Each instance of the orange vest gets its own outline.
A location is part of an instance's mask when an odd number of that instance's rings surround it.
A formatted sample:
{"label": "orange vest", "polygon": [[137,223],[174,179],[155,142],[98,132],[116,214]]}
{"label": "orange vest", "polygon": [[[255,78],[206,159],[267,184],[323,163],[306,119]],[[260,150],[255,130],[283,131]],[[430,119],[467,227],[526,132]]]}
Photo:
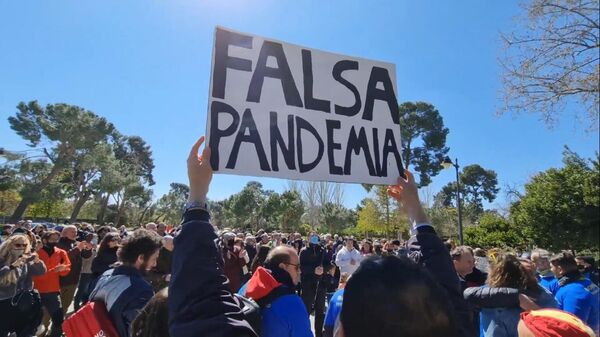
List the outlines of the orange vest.
{"label": "orange vest", "polygon": [[[40,276],[36,276],[32,277],[34,288],[38,290],[41,294],[48,293],[60,292],[59,277],[69,275],[71,263],[67,253],[63,250],[55,247],[54,252],[50,257],[44,248],[37,250],[39,257],[46,266],[47,272]],[[60,264],[64,264],[68,266],[68,268],[60,272],[53,271]]]}

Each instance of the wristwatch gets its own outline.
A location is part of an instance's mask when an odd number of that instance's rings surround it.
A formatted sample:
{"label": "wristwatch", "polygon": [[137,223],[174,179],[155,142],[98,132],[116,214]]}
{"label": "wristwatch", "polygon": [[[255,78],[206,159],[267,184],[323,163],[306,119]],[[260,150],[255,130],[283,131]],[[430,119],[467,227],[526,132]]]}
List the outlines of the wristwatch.
{"label": "wristwatch", "polygon": [[203,210],[207,212],[208,212],[208,207],[206,203],[202,203],[199,201],[195,200],[191,200],[186,203],[184,207],[184,213],[191,210]]}

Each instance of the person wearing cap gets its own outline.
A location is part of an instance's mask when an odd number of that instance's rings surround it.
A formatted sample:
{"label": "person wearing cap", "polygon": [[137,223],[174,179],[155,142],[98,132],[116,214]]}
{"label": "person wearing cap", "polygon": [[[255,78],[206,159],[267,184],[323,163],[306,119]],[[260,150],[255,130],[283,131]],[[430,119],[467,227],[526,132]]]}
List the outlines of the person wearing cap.
{"label": "person wearing cap", "polygon": [[595,332],[577,317],[567,312],[555,309],[544,309],[540,310],[535,310],[521,313],[518,328],[518,337],[596,337],[597,331]]}
{"label": "person wearing cap", "polygon": [[350,276],[358,267],[362,259],[362,256],[358,250],[354,246],[354,240],[353,236],[346,239],[345,246],[337,253],[335,263],[340,269],[340,273],[348,273]]}

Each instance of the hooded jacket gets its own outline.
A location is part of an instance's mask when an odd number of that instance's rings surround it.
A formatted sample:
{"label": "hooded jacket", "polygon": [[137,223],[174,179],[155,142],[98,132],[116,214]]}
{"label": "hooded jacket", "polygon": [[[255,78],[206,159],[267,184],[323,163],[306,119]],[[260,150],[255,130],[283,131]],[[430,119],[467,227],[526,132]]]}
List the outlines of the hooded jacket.
{"label": "hooded jacket", "polygon": [[260,266],[249,281],[246,290],[246,297],[253,299],[261,306],[262,321],[261,328],[261,337],[311,337],[313,336],[310,326],[310,322],[308,313],[304,304],[300,297],[295,293],[293,283],[288,273],[282,269],[276,268],[268,270]]}

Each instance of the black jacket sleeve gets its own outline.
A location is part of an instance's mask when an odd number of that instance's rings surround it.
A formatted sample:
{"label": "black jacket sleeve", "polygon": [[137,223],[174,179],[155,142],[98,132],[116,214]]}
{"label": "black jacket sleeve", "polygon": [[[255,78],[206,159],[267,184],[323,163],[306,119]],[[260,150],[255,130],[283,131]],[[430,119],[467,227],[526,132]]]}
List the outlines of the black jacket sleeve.
{"label": "black jacket sleeve", "polygon": [[210,222],[208,212],[201,210],[192,210],[185,213],[181,232],[176,236],[172,264],[172,275],[168,298],[170,335],[180,337],[204,336],[211,337],[258,337],[245,319],[241,310],[228,288],[227,281],[223,271],[223,262],[216,243],[217,237]]}
{"label": "black jacket sleeve", "polygon": [[473,328],[473,313],[467,302],[464,300],[460,285],[459,279],[455,270],[448,251],[432,226],[423,226],[418,228],[416,238],[412,238],[409,243],[413,252],[420,254],[418,261],[421,264],[431,273],[433,277],[446,291],[453,306],[459,332],[459,336],[466,337],[474,337],[478,334]]}
{"label": "black jacket sleeve", "polygon": [[466,289],[463,294],[466,301],[481,308],[517,307],[519,307],[519,289],[501,287],[497,288],[485,287],[471,287]]}

